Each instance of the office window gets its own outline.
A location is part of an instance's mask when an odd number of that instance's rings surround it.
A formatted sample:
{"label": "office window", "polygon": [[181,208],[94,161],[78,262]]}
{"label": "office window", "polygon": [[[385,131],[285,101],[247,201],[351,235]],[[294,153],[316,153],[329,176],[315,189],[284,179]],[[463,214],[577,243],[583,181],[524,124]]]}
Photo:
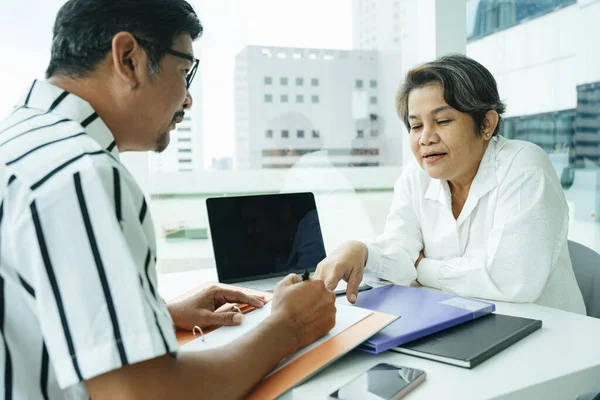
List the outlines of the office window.
{"label": "office window", "polygon": [[377,129],[371,129],[371,137],[376,137],[380,134],[379,133]]}
{"label": "office window", "polygon": [[179,127],[178,126],[177,131],[182,132],[190,132],[191,130],[191,128],[189,127]]}
{"label": "office window", "polygon": [[319,79],[317,78],[312,78],[311,81],[311,85],[314,87],[319,86]]}
{"label": "office window", "polygon": [[284,138],[289,138],[289,131],[287,130],[282,130],[281,133],[281,137]]}
{"label": "office window", "polygon": [[273,138],[273,130],[266,130],[266,138]]}
{"label": "office window", "polygon": [[523,21],[532,19],[555,11],[559,9],[576,3],[576,0],[549,0],[543,1],[521,0],[504,1],[494,0],[467,0],[467,40],[475,40],[519,24]]}
{"label": "office window", "polygon": [[370,80],[369,84],[370,88],[377,88],[377,81],[375,80]]}
{"label": "office window", "polygon": [[377,97],[375,96],[370,96],[369,101],[369,103],[373,105],[377,104]]}
{"label": "office window", "polygon": [[287,103],[288,101],[288,95],[286,94],[282,94],[280,97],[280,101],[283,103]]}
{"label": "office window", "polygon": [[178,152],[181,153],[191,153],[192,151],[191,149],[187,148],[182,148],[178,149]]}
{"label": "office window", "polygon": [[280,85],[283,86],[287,86],[288,84],[288,78],[286,77],[280,77]]}
{"label": "office window", "polygon": [[516,139],[528,141],[535,143],[548,153],[557,152],[557,145],[562,152],[571,149],[573,155],[576,154],[576,148],[573,149],[574,129],[576,114],[575,110],[563,110],[554,112],[539,114],[506,118],[501,125],[500,135],[504,136],[510,139]]}
{"label": "office window", "polygon": [[178,162],[181,163],[191,163],[192,161],[192,159],[178,159]]}
{"label": "office window", "polygon": [[272,85],[272,77],[264,77],[264,84],[267,85]]}
{"label": "office window", "polygon": [[304,103],[304,96],[302,95],[296,95],[296,102],[299,103]]}
{"label": "office window", "polygon": [[320,100],[318,95],[312,95],[311,98],[312,103],[319,103],[319,99]]}
{"label": "office window", "polygon": [[304,130],[297,130],[297,138],[304,138]]}
{"label": "office window", "polygon": [[192,141],[192,139],[191,138],[187,138],[181,137],[177,139],[179,141],[177,142],[184,143],[188,143]]}
{"label": "office window", "polygon": [[320,138],[320,131],[318,130],[312,130],[312,137],[315,138]]}
{"label": "office window", "polygon": [[179,168],[178,171],[181,172],[192,172],[192,169],[188,168]]}
{"label": "office window", "polygon": [[264,101],[267,103],[271,103],[273,99],[273,96],[270,94],[265,94],[264,97]]}
{"label": "office window", "polygon": [[358,78],[355,82],[355,86],[358,90],[359,89],[363,88],[363,80],[359,79]]}
{"label": "office window", "polygon": [[357,130],[357,138],[364,138],[364,131],[362,130]]}
{"label": "office window", "polygon": [[304,82],[304,79],[300,77],[297,77],[295,81],[297,86],[303,86]]}

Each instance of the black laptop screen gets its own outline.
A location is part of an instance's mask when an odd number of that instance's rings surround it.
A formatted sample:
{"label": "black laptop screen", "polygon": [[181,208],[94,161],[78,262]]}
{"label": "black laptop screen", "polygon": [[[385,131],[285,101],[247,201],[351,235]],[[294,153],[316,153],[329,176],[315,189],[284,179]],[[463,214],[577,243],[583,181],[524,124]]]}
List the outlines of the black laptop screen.
{"label": "black laptop screen", "polygon": [[273,276],[283,276],[290,272],[298,272],[307,269],[313,271],[317,265],[326,255],[313,193],[293,193],[285,194],[213,198],[207,199],[208,214],[217,270],[220,282],[232,283]]}

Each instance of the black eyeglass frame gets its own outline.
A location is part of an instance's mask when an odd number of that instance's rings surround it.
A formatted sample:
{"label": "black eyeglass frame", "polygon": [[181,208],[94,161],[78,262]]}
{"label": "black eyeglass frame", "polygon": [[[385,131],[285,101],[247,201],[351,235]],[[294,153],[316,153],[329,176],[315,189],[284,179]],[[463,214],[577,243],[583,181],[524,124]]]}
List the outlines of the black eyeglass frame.
{"label": "black eyeglass frame", "polygon": [[[192,67],[186,76],[186,88],[188,91],[197,71],[199,64],[200,60],[191,56],[191,55],[177,51],[167,47],[163,47],[163,51],[168,54],[188,60],[192,63]],[[142,45],[145,43],[151,44],[149,43],[156,44],[153,42],[135,37],[136,40]]]}

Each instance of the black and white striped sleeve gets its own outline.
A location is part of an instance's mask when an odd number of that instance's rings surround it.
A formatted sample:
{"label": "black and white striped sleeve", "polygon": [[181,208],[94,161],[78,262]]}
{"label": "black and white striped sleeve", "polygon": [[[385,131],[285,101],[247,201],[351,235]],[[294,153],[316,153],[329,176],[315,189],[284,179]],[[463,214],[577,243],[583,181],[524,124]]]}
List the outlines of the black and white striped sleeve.
{"label": "black and white striped sleeve", "polygon": [[34,190],[28,210],[19,215],[15,237],[25,239],[13,244],[20,263],[31,267],[36,293],[36,306],[45,343],[60,386],[64,388],[126,365],[139,362],[177,351],[177,345],[172,321],[165,305],[156,292],[156,274],[153,238],[145,224],[151,224],[143,195],[127,171],[114,163],[98,163],[91,161],[74,173],[64,173],[52,179],[53,189],[38,195]]}

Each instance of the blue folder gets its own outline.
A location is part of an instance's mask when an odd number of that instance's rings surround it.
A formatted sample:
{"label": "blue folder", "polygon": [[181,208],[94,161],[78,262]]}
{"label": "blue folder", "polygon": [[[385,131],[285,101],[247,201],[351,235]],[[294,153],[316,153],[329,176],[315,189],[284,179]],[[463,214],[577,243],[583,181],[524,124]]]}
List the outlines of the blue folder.
{"label": "blue folder", "polygon": [[362,344],[358,348],[364,351],[376,354],[443,330],[488,314],[495,311],[495,304],[436,291],[420,288],[414,288],[396,285],[390,285],[359,293],[355,306],[398,316],[397,320]]}

